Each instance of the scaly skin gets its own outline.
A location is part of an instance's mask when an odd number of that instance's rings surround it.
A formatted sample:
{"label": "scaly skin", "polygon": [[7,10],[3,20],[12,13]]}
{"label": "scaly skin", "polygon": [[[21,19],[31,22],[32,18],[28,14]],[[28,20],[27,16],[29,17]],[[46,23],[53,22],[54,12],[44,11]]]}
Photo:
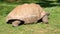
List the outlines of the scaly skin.
{"label": "scaly skin", "polygon": [[20,25],[19,24],[22,22],[18,21],[14,21],[13,23],[12,21],[12,26],[16,27]]}

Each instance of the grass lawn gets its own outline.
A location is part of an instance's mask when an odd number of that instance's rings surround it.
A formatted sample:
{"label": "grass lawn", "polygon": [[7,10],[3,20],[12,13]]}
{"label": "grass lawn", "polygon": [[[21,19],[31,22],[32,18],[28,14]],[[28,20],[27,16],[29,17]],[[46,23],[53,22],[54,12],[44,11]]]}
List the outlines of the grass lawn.
{"label": "grass lawn", "polygon": [[49,15],[50,20],[49,18],[49,24],[46,24],[40,23],[27,25],[22,25],[18,27],[12,27],[12,25],[10,24],[6,24],[5,19],[6,15],[15,7],[18,5],[12,4],[6,4],[2,3],[2,5],[0,2],[0,34],[60,34],[60,6],[47,7],[43,8],[46,9],[44,10],[50,12],[50,17]]}

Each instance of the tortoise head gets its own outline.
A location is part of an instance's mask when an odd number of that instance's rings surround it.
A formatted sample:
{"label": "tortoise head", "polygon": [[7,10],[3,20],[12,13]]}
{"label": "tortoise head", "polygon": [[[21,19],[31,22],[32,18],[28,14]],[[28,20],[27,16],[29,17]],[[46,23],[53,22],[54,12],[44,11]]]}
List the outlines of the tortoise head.
{"label": "tortoise head", "polygon": [[46,15],[49,16],[51,14],[48,12],[46,12]]}

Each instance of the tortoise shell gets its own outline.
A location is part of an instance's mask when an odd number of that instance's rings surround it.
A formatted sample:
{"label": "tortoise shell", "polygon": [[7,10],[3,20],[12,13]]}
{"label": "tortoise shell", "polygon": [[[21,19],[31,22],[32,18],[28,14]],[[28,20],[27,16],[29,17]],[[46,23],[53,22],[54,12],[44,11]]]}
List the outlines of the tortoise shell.
{"label": "tortoise shell", "polygon": [[40,5],[32,3],[30,4],[24,4],[16,6],[16,8],[15,8],[8,14],[6,18],[6,22],[12,22],[10,21],[14,22],[12,21],[17,20],[24,21],[25,25],[27,23],[32,23],[36,22],[41,19],[45,14],[46,16],[46,12],[42,9]]}

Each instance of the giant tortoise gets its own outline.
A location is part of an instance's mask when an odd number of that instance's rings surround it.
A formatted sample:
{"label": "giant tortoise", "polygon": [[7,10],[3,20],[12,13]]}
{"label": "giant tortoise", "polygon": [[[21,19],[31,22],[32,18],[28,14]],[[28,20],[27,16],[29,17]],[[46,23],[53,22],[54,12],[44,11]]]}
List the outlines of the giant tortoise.
{"label": "giant tortoise", "polygon": [[48,17],[49,13],[44,11],[40,5],[33,3],[29,4],[25,3],[26,4],[19,5],[10,12],[6,17],[6,21],[7,23],[11,23],[12,25],[16,27],[17,26],[21,24],[27,24],[36,23],[40,20],[42,20],[43,23],[48,23]]}

